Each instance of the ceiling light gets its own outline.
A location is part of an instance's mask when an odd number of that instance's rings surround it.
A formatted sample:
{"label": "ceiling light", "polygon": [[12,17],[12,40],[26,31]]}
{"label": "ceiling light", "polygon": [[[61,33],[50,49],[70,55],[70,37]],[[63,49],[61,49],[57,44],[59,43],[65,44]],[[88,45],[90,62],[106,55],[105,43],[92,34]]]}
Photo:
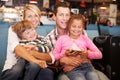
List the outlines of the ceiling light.
{"label": "ceiling light", "polygon": [[100,9],[107,9],[107,5],[103,2],[101,6],[100,5]]}
{"label": "ceiling light", "polygon": [[7,0],[0,0],[3,1],[9,1]]}
{"label": "ceiling light", "polygon": [[30,0],[30,3],[37,3],[37,0]]}

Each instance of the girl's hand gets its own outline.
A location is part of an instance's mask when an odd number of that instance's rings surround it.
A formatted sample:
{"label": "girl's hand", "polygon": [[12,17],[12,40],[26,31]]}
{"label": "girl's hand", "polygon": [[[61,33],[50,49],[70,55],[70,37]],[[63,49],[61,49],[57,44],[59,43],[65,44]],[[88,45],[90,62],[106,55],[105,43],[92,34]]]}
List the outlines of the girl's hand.
{"label": "girl's hand", "polygon": [[89,52],[89,50],[84,50],[81,52],[87,56]]}
{"label": "girl's hand", "polygon": [[82,53],[82,51],[77,50],[67,49],[65,52],[66,55],[69,56],[75,56]]}

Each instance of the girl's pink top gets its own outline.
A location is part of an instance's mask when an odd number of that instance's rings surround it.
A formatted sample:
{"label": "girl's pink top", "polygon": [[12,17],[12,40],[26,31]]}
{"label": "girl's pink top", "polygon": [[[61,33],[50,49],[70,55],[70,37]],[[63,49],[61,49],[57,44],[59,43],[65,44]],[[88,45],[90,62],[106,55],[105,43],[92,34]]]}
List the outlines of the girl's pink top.
{"label": "girl's pink top", "polygon": [[65,36],[60,36],[57,41],[55,47],[54,51],[53,49],[53,54],[55,58],[55,60],[57,60],[65,56],[65,53],[66,49],[71,49],[73,43],[74,43],[82,50],[90,50],[90,52],[88,54],[88,58],[91,59],[101,59],[102,57],[102,53],[101,52],[95,45],[92,41],[91,39],[84,35],[80,35],[78,39],[74,39],[73,41],[73,39],[68,36],[70,35],[63,35]]}

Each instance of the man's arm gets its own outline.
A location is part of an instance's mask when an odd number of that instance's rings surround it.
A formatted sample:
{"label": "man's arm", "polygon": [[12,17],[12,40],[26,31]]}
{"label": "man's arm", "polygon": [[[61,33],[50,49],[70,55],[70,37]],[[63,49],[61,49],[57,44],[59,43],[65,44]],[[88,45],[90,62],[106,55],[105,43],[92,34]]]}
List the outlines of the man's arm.
{"label": "man's arm", "polygon": [[33,50],[31,51],[30,51],[34,57],[41,60],[45,60],[46,62],[50,62],[51,63],[52,62],[51,55],[50,57],[49,53],[44,53]]}

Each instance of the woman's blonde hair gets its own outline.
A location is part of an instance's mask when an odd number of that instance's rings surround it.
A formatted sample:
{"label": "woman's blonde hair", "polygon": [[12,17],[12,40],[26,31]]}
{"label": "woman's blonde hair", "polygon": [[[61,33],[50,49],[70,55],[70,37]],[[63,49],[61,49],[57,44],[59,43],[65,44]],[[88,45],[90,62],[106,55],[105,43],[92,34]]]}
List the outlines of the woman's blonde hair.
{"label": "woman's blonde hair", "polygon": [[25,19],[25,15],[26,17],[25,12],[25,11],[30,10],[34,12],[36,13],[34,14],[37,14],[40,18],[41,14],[41,11],[36,5],[32,4],[27,4],[26,6],[25,4],[23,11],[24,9],[23,14],[23,19]]}

